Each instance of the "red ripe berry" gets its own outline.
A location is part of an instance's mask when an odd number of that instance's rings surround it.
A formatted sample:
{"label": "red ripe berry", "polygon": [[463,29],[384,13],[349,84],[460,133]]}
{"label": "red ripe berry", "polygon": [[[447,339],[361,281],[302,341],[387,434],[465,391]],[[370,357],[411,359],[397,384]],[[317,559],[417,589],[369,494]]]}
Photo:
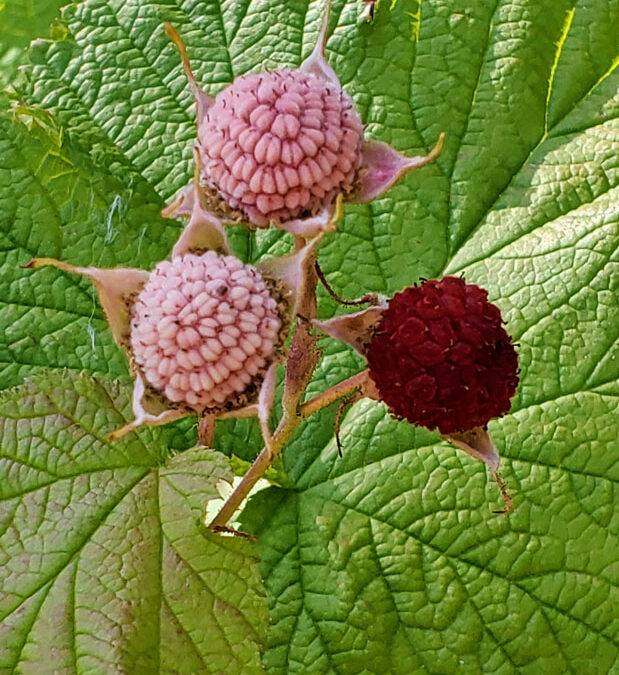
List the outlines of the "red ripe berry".
{"label": "red ripe berry", "polygon": [[394,414],[415,424],[438,430],[443,434],[451,434],[485,426],[491,418],[502,416],[508,411],[518,383],[518,359],[510,337],[502,326],[500,309],[487,301],[487,291],[453,276],[425,282],[420,286],[408,288],[394,296],[384,313],[367,352],[370,375],[381,397]]}

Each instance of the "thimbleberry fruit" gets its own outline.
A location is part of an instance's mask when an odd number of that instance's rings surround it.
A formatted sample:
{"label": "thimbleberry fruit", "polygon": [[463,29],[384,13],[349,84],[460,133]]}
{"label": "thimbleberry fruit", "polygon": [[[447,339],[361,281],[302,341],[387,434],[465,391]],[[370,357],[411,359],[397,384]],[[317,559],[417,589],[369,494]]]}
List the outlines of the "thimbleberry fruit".
{"label": "thimbleberry fruit", "polygon": [[518,383],[518,359],[510,337],[504,329],[499,308],[487,300],[487,291],[452,276],[440,280],[425,281],[421,286],[408,288],[395,295],[384,312],[367,351],[369,373],[381,398],[394,414],[415,424],[438,430],[443,434],[451,434],[485,426],[490,419],[507,413]]}
{"label": "thimbleberry fruit", "polygon": [[194,149],[199,179],[182,189],[162,212],[165,217],[189,217],[197,200],[203,202],[205,210],[222,224],[246,221],[251,227],[267,227],[271,224],[305,238],[312,237],[325,229],[331,221],[337,197],[353,202],[369,202],[384,193],[403,175],[432,161],[442,151],[443,133],[433,149],[424,156],[406,157],[384,142],[364,139],[363,125],[354,105],[325,56],[329,13],[327,4],[319,36],[313,51],[297,70],[288,69],[240,76],[214,98],[203,91],[196,82],[182,38],[171,25],[165,24],[166,31],[179,50],[187,78],[197,104],[197,142]]}
{"label": "thimbleberry fruit", "polygon": [[300,71],[282,70],[258,75],[254,74],[237,78],[232,85],[218,94],[201,123],[198,132],[203,183],[218,194],[231,209],[242,211],[253,225],[261,226],[288,220],[303,214],[310,214],[331,203],[338,192],[351,192],[361,160],[363,126],[350,98],[341,88],[329,85],[312,74]]}
{"label": "thimbleberry fruit", "polygon": [[164,393],[171,402],[184,404],[198,411],[221,408],[225,405],[238,403],[239,396],[259,381],[276,354],[282,322],[276,301],[263,278],[256,269],[231,256],[221,256],[211,250],[201,255],[189,254],[158,263],[132,306],[130,339],[133,356],[149,384],[156,390]]}
{"label": "thimbleberry fruit", "polygon": [[269,422],[275,398],[276,367],[284,355],[284,341],[293,316],[303,311],[312,287],[306,282],[321,234],[294,253],[278,258],[268,258],[254,267],[229,254],[230,248],[221,224],[203,210],[201,200],[195,200],[191,220],[172,249],[171,261],[162,261],[151,272],[130,267],[102,268],[77,266],[52,258],[34,258],[26,267],[33,269],[49,266],[90,279],[94,284],[114,340],[128,355],[134,380],[132,400],[133,419],[111,433],[109,438],[116,440],[139,427],[161,425],[195,414],[199,414],[198,433],[201,443],[211,446],[216,418],[257,417],[266,443],[270,437]]}

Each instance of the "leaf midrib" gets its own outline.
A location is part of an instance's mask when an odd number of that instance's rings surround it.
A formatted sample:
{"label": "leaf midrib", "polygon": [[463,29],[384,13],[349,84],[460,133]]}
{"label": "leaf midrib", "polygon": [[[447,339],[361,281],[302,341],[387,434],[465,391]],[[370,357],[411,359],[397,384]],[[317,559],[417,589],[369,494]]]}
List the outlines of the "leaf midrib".
{"label": "leaf midrib", "polygon": [[[451,262],[460,250],[471,240],[473,236],[484,224],[487,217],[493,210],[500,199],[508,190],[535,153],[563,120],[585,101],[596,88],[615,71],[616,64],[579,99],[573,104],[572,108],[554,122],[552,126],[543,132],[538,141],[531,149],[521,163],[515,170],[507,183],[498,193],[473,226],[447,256],[447,260],[439,276],[445,275]],[[468,262],[467,266],[491,256],[492,252],[485,252],[482,257]],[[449,234],[453,208],[450,208],[450,215],[447,229]],[[605,123],[592,125],[587,128],[594,128]],[[532,228],[529,233],[542,226],[538,225]],[[449,246],[449,235],[447,245]],[[457,157],[454,166],[457,162]]]}

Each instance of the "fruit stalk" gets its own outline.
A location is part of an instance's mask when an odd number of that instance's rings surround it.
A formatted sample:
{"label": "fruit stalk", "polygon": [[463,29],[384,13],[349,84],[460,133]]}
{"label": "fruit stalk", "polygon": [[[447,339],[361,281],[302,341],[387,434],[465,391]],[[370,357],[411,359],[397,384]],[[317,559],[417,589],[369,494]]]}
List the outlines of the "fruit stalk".
{"label": "fruit stalk", "polygon": [[227,531],[226,525],[243,502],[257,482],[263,475],[273,460],[281,451],[296,429],[298,422],[293,418],[285,416],[281,421],[272,437],[269,445],[264,447],[250,468],[209,525],[209,529],[215,532]]}
{"label": "fruit stalk", "polygon": [[363,371],[330,388],[298,407],[297,415],[285,414],[273,435],[269,446],[265,446],[239,484],[228,498],[219,512],[209,525],[209,529],[216,531],[226,531],[227,524],[241,505],[257,482],[263,475],[273,460],[282,450],[303,420],[336,401],[361,389],[367,380],[367,371]]}
{"label": "fruit stalk", "polygon": [[[282,450],[303,420],[326,406],[343,397],[361,389],[367,380],[367,371],[355,375],[329,389],[303,404],[301,400],[318,360],[320,353],[315,345],[317,338],[311,334],[311,324],[305,320],[301,320],[297,327],[288,358],[284,394],[282,402],[283,416],[276,430],[241,481],[226,501],[220,511],[208,526],[213,531],[227,531],[226,525],[229,521],[273,460]],[[311,271],[308,280],[308,293],[300,307],[304,316],[315,317],[316,313],[315,286],[317,281],[314,264],[308,266]]]}

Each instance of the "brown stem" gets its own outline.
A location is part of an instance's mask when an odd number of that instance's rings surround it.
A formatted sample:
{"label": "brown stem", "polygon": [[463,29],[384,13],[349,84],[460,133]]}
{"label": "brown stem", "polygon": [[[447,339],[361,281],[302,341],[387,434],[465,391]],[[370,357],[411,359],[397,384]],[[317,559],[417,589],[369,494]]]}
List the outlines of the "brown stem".
{"label": "brown stem", "polygon": [[217,515],[209,525],[210,529],[217,532],[225,532],[227,524],[274,459],[281,451],[302,421],[309,416],[337,400],[362,388],[368,377],[367,370],[349,378],[320,394],[297,408],[297,414],[290,414],[285,411],[282,419],[272,437],[270,447],[262,450],[246,474],[226,501]]}
{"label": "brown stem", "polygon": [[296,420],[284,417],[280,423],[272,438],[270,448],[264,448],[260,453],[250,468],[232,493],[228,498],[219,512],[209,525],[210,529],[217,532],[226,531],[226,525],[252,489],[267,469],[274,457],[278,455],[287,441],[292,436],[297,425]]}
{"label": "brown stem", "polygon": [[216,419],[214,415],[212,414],[203,413],[200,417],[198,423],[198,440],[199,444],[209,448],[213,447]]}
{"label": "brown stem", "polygon": [[302,419],[304,419],[337,400],[363,387],[368,378],[368,371],[365,370],[357,374],[324,391],[320,394],[301,405],[299,409],[299,413]]}
{"label": "brown stem", "polygon": [[512,512],[513,508],[513,501],[507,490],[507,488],[504,482],[498,473],[498,472],[493,471],[492,474],[499,487],[504,501],[505,507],[504,509],[496,510],[493,512],[496,514],[503,514],[508,515]]}
{"label": "brown stem", "polygon": [[335,301],[343,305],[352,306],[370,303],[373,304],[378,304],[378,296],[375,294],[367,294],[355,300],[346,300],[337,295],[328,282],[317,260],[316,259],[314,265],[317,276],[328,293]]}

